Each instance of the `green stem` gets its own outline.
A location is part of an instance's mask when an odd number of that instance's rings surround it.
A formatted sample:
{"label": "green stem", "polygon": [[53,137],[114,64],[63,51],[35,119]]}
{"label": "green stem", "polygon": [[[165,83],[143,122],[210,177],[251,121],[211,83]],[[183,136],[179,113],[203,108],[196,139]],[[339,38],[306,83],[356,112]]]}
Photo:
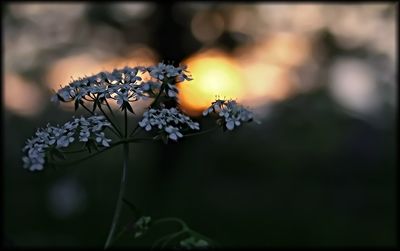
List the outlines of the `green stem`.
{"label": "green stem", "polygon": [[119,193],[116,207],[112,223],[110,230],[104,249],[107,249],[110,245],[113,239],[116,227],[118,222],[122,207],[123,201],[123,197],[125,189],[126,183],[127,169],[129,157],[129,145],[128,143],[124,143],[123,147],[124,151],[124,158],[122,174]]}
{"label": "green stem", "polygon": [[134,136],[135,133],[139,128],[140,127],[138,123],[137,125],[130,134],[130,137]]}
{"label": "green stem", "polygon": [[[188,227],[186,223],[182,220],[178,218],[172,217],[167,217],[169,218],[164,218],[157,220],[153,223],[153,225],[165,222],[178,222],[182,227],[181,232],[187,232],[192,235],[204,240],[208,241],[211,244],[217,244],[216,241],[213,240],[208,237],[203,235],[196,231],[195,231]],[[162,240],[160,239],[157,243]],[[165,237],[161,238],[164,239],[165,239]],[[169,242],[170,240],[166,241]],[[165,242],[164,245],[166,244]],[[169,236],[171,236],[170,234]]]}
{"label": "green stem", "polygon": [[[157,102],[161,95],[164,89],[164,85],[163,83],[160,87],[160,89],[156,97],[150,105],[149,108],[153,108],[153,107]],[[136,131],[140,128],[138,123],[137,125],[130,134],[130,137],[133,136]]]}
{"label": "green stem", "polygon": [[130,225],[131,227],[135,222],[136,221],[132,221],[132,222],[123,228],[123,230],[118,233],[114,239],[115,240],[111,243],[114,243],[123,236],[123,234],[129,230],[130,229]]}
{"label": "green stem", "polygon": [[163,247],[172,239],[188,231],[183,229],[179,231],[162,237],[153,243],[152,248],[153,250],[158,245],[162,243],[163,243]]}
{"label": "green stem", "polygon": [[112,125],[114,128],[118,133],[121,138],[122,136],[122,134],[120,130],[119,129],[108,116],[104,111],[101,106],[101,104],[99,104],[99,108],[100,110],[106,118]]}
{"label": "green stem", "polygon": [[202,240],[208,241],[209,244],[213,244],[214,245],[218,244],[217,242],[209,238],[208,237],[201,234],[191,229],[189,230],[190,234],[192,234],[194,236],[198,237],[200,239],[204,239]]}
{"label": "green stem", "polygon": [[189,229],[189,228],[185,222],[178,218],[172,217],[167,217],[169,218],[164,218],[157,220],[153,222],[153,225],[159,224],[165,222],[175,222],[179,223],[182,227],[182,228],[186,230]]}
{"label": "green stem", "polygon": [[127,113],[127,109],[125,109],[124,112],[124,116],[125,128],[125,132],[124,137],[127,138],[128,136],[128,124]]}
{"label": "green stem", "polygon": [[50,162],[50,164],[55,164],[58,166],[68,166],[72,165],[77,164],[83,161],[91,158],[98,155],[115,147],[121,144],[126,143],[131,143],[145,141],[152,141],[155,139],[151,138],[127,138],[129,139],[124,139],[116,142],[108,147],[101,150],[90,155],[84,157],[80,159],[65,163],[58,163]]}
{"label": "green stem", "polygon": [[[127,143],[131,143],[143,141],[152,141],[155,139],[151,138],[127,138],[116,142],[109,147],[103,149],[91,155],[89,155],[80,159],[67,163],[51,163],[61,166],[68,166],[79,163],[82,161],[89,159],[103,152],[111,149],[116,146],[120,144]],[[184,135],[186,137],[196,136],[199,135],[204,134],[216,129],[219,127],[214,127],[201,132],[188,134]]]}
{"label": "green stem", "polygon": [[188,134],[184,134],[184,137],[198,136],[199,135],[205,134],[214,130],[218,128],[218,126],[214,127],[200,132],[197,132]]}
{"label": "green stem", "polygon": [[153,107],[156,103],[160,97],[164,89],[164,82],[160,87],[159,93],[157,95],[155,99],[150,106],[150,108],[154,108]]}
{"label": "green stem", "polygon": [[79,150],[68,150],[70,151],[64,150],[59,150],[63,153],[77,153],[86,152],[86,149],[81,149]]}
{"label": "green stem", "polygon": [[[82,107],[87,110],[90,114],[94,115],[94,112],[93,112],[83,104],[81,104]],[[112,132],[118,136],[120,136],[120,134],[115,131],[112,127],[108,127]],[[100,109],[106,117],[109,122],[115,127],[113,123],[110,120],[105,114],[102,110],[100,106],[100,103],[99,105]]]}
{"label": "green stem", "polygon": [[112,127],[108,127],[110,126],[106,127],[107,128],[115,134],[116,136],[120,136],[118,132]]}
{"label": "green stem", "polygon": [[113,112],[106,98],[104,100],[110,112],[114,118],[115,120],[116,118],[116,117]]}
{"label": "green stem", "polygon": [[170,236],[167,240],[163,242],[163,244],[161,248],[163,248],[167,246],[167,244],[175,238],[179,236],[180,235],[185,234],[183,233],[187,232],[187,230],[182,230],[174,234],[170,235]]}
{"label": "green stem", "polygon": [[93,115],[95,114],[82,103],[81,106],[85,109],[92,115]]}

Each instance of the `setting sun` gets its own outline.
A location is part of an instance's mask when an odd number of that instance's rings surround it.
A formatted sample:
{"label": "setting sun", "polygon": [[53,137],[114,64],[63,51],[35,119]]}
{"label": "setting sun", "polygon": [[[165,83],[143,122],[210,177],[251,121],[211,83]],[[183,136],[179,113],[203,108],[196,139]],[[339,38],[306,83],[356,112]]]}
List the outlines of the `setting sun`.
{"label": "setting sun", "polygon": [[194,78],[191,82],[185,82],[179,85],[180,93],[180,102],[183,109],[188,113],[194,115],[198,115],[202,110],[210,105],[217,95],[223,98],[238,98],[243,93],[242,78],[239,67],[233,59],[221,52],[215,51],[206,52],[195,55],[184,61],[184,64],[188,65],[188,69]]}

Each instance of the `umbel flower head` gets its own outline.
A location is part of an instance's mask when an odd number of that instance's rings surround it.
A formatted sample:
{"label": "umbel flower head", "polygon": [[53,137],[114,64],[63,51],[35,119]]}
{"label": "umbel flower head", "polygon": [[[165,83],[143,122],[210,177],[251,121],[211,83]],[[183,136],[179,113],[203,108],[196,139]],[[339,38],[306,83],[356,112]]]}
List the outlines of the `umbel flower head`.
{"label": "umbel flower head", "polygon": [[[184,136],[187,131],[200,131],[200,124],[194,121],[177,107],[178,102],[176,102],[178,91],[176,83],[188,80],[192,80],[185,66],[176,66],[160,63],[155,66],[145,67],[127,67],[109,72],[105,71],[73,81],[66,86],[60,88],[51,99],[55,102],[75,102],[75,111],[81,106],[93,116],[76,118],[60,126],[47,126],[36,131],[35,136],[28,140],[22,151],[26,154],[23,158],[24,168],[31,170],[42,170],[46,162],[54,157],[64,158],[64,151],[60,149],[69,147],[74,141],[83,143],[83,149],[100,148],[107,149],[122,143],[135,142],[139,139],[133,137],[137,129],[142,129],[142,132],[155,133],[155,137],[140,140],[162,140],[167,144],[170,140],[177,141]],[[217,115],[217,124],[225,129],[232,130],[242,124],[253,120],[253,114],[234,100],[227,100],[217,99],[210,107],[203,112],[204,117],[211,114]],[[127,111],[134,113],[131,103],[148,98],[154,99],[132,132],[128,134],[129,125]],[[124,114],[125,121],[124,126],[124,132],[114,123],[117,119],[108,103],[109,99],[115,100]],[[107,137],[104,130],[107,128],[117,136],[121,141],[111,143],[111,139]],[[150,81],[143,81],[138,73],[147,73],[152,77]],[[114,119],[111,119],[103,109],[106,104]],[[98,116],[94,113],[98,107],[104,116]],[[94,105],[89,109],[84,103],[90,102]],[[168,102],[171,98],[175,102]],[[193,136],[197,133],[189,133]]]}
{"label": "umbel flower head", "polygon": [[237,103],[235,100],[224,100],[218,99],[212,103],[210,107],[203,111],[203,116],[206,116],[212,113],[214,113],[221,117],[224,123],[225,128],[232,131],[236,127],[240,126],[244,122],[251,122],[253,119],[253,113]]}
{"label": "umbel flower head", "polygon": [[151,109],[143,114],[143,119],[138,124],[147,131],[151,131],[153,129],[157,129],[163,131],[168,134],[168,138],[172,139],[172,140],[176,141],[183,136],[179,130],[187,127],[193,130],[200,130],[199,123],[193,121],[187,116],[183,114],[173,107],[168,109],[165,108],[161,109]]}
{"label": "umbel flower head", "polygon": [[26,144],[23,149],[23,152],[27,155],[23,157],[24,167],[32,171],[38,170],[42,170],[45,163],[46,156],[51,150],[65,148],[77,139],[81,142],[87,142],[91,140],[100,146],[108,147],[111,139],[106,138],[103,131],[105,128],[110,126],[110,123],[105,120],[104,116],[95,116],[75,118],[61,126],[52,126],[48,123],[46,128],[40,128],[36,131],[35,136],[27,140]]}
{"label": "umbel flower head", "polygon": [[[177,98],[178,90],[174,84],[187,80],[192,80],[187,71],[185,66],[174,67],[173,65],[167,65],[160,63],[156,66],[144,67],[140,66],[136,67],[126,67],[122,69],[116,69],[111,72],[104,71],[92,76],[82,78],[73,81],[68,85],[63,87],[56,92],[51,99],[55,103],[64,102],[70,102],[75,101],[76,108],[85,101],[89,101],[94,102],[93,112],[100,102],[110,99],[116,100],[121,109],[127,109],[132,112],[133,111],[129,103],[154,96],[154,89],[164,84],[164,87],[157,91],[164,91],[167,96],[173,98]],[[145,73],[147,71],[154,80],[144,82],[141,77],[137,75],[140,72]]]}

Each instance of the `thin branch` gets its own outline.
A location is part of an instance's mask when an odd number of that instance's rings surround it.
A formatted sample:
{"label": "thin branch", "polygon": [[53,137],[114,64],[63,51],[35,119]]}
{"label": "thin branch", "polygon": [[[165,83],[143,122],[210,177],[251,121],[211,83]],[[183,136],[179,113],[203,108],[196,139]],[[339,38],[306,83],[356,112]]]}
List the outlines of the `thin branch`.
{"label": "thin branch", "polygon": [[[90,109],[88,109],[83,103],[81,104],[83,108],[87,110],[87,111],[93,115],[94,115],[94,111],[93,113]],[[121,136],[119,133],[112,128],[110,128],[111,131],[118,136]],[[106,115],[107,120],[111,122],[107,117]],[[103,113],[104,115],[104,112]]]}
{"label": "thin branch", "polygon": [[111,147],[104,148],[99,151],[92,154],[76,160],[69,162],[63,163],[49,162],[49,164],[54,164],[58,166],[68,166],[72,165],[77,164],[85,160],[89,159],[98,155],[115,147],[121,144],[126,143],[131,143],[147,141],[152,141],[155,139],[151,138],[127,138],[129,139],[124,139],[116,142],[111,145],[109,146]]}
{"label": "thin branch", "polygon": [[81,102],[81,106],[85,109],[92,115],[94,115],[94,112],[93,112],[89,109],[82,103]]}
{"label": "thin branch", "polygon": [[110,245],[113,239],[116,227],[118,222],[122,207],[123,201],[123,197],[126,185],[127,168],[129,159],[129,145],[128,143],[124,143],[124,158],[122,174],[119,193],[116,207],[112,223],[110,230],[104,249],[107,249]]}
{"label": "thin branch", "polygon": [[178,218],[174,217],[166,217],[168,218],[163,218],[155,221],[154,220],[153,225],[159,224],[165,222],[175,222],[179,223],[182,227],[182,229],[188,230],[189,228],[186,223],[182,220]]}
{"label": "thin branch", "polygon": [[116,146],[121,144],[125,142],[119,141],[109,147],[103,149],[90,155],[84,157],[80,159],[69,162],[63,163],[51,163],[49,164],[54,164],[58,166],[69,166],[80,163],[81,162],[85,160],[89,159],[98,155],[102,153],[115,147]]}
{"label": "thin branch", "polygon": [[68,150],[70,151],[63,150],[59,150],[60,152],[65,153],[77,153],[84,152],[87,150],[83,148],[84,149],[76,150]]}
{"label": "thin branch", "polygon": [[177,232],[174,234],[170,235],[170,236],[167,240],[163,242],[163,244],[161,248],[162,248],[166,247],[169,242],[181,235],[187,232],[187,230],[183,230],[178,232]]}
{"label": "thin branch", "polygon": [[107,130],[107,128],[110,129],[116,136],[120,136],[118,132],[112,127],[106,127]]}
{"label": "thin branch", "polygon": [[184,134],[184,137],[189,137],[196,136],[200,135],[205,134],[214,130],[220,127],[216,126],[215,127],[207,129],[207,130],[202,131],[188,134]]}
{"label": "thin branch", "polygon": [[130,134],[130,137],[134,136],[135,133],[139,128],[140,127],[138,123],[137,125]]}
{"label": "thin branch", "polygon": [[[163,84],[160,87],[160,89],[156,97],[150,105],[149,108],[153,108],[153,107],[156,103],[160,97],[164,89]],[[139,124],[137,124],[137,125],[130,134],[130,137],[134,135],[136,131],[140,128]]]}
{"label": "thin branch", "polygon": [[114,118],[115,120],[116,118],[116,117],[113,112],[106,98],[104,99],[107,106],[110,112]]}
{"label": "thin branch", "polygon": [[127,114],[127,110],[125,107],[124,111],[124,115],[125,131],[124,137],[127,138],[128,136],[128,121]]}
{"label": "thin branch", "polygon": [[188,231],[186,230],[180,230],[180,231],[172,233],[162,237],[154,242],[151,248],[152,250],[156,248],[156,247],[162,243],[163,243],[163,248],[166,243],[167,243],[173,238],[174,238]]}
{"label": "thin branch", "polygon": [[117,131],[120,137],[122,137],[122,134],[120,130],[108,116],[104,111],[101,106],[101,102],[98,107],[99,107],[100,110],[106,118],[112,125]]}
{"label": "thin branch", "polygon": [[160,97],[164,89],[164,85],[163,83],[160,87],[160,88],[159,92],[154,100],[149,107],[152,108],[153,108],[153,107],[156,103]]}

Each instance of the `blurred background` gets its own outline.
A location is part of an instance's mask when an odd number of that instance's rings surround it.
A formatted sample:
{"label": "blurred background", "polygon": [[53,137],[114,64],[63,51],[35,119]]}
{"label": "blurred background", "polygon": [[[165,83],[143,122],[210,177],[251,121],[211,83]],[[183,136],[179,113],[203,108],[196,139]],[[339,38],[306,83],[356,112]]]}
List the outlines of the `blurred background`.
{"label": "blurred background", "polygon": [[[179,3],[167,5],[137,2],[108,4],[68,3],[9,3],[3,6],[3,129],[4,158],[3,163],[3,230],[5,245],[18,247],[67,246],[102,247],[106,239],[115,207],[121,171],[121,149],[117,148],[76,166],[32,173],[22,168],[22,148],[38,127],[65,122],[74,114],[71,105],[57,106],[49,102],[52,91],[79,77],[126,66],[151,65],[161,61],[187,64],[195,80],[180,84],[180,101],[182,109],[202,122],[199,112],[217,96],[236,99],[253,110],[261,124],[248,124],[232,132],[215,132],[208,135],[184,139],[178,144],[139,144],[132,147],[126,197],[153,218],[172,216],[181,217],[194,229],[216,240],[224,247],[321,246],[396,246],[396,206],[395,193],[397,87],[396,82],[397,46],[397,6],[393,3],[369,4],[289,4],[257,3],[249,4],[217,3]],[[127,235],[115,244],[119,246],[145,245],[149,240],[133,241],[133,235]],[[128,223],[132,215],[125,207],[121,222]]]}

